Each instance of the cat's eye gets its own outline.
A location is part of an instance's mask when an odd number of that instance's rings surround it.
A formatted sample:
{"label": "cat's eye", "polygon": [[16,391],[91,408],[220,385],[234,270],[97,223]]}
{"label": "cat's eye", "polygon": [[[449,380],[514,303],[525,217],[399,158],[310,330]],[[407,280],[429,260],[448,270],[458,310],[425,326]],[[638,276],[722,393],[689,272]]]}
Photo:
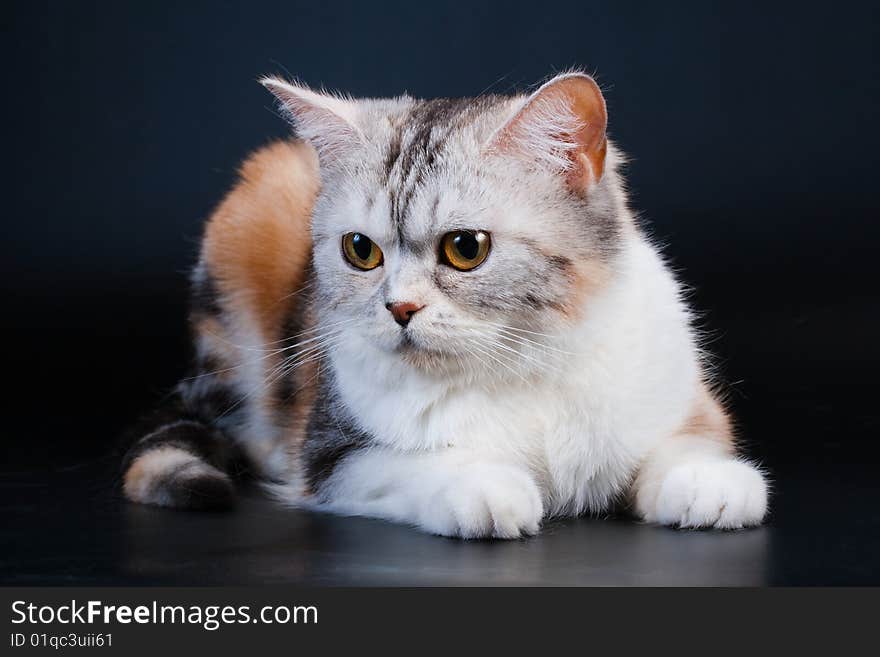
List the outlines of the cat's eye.
{"label": "cat's eye", "polygon": [[483,231],[461,230],[448,233],[442,237],[440,248],[441,262],[461,271],[469,271],[474,269],[485,261],[489,253],[491,242],[489,234]]}
{"label": "cat's eye", "polygon": [[342,247],[343,253],[347,261],[358,269],[365,270],[371,270],[383,264],[383,254],[380,248],[368,237],[360,233],[352,232],[344,235],[342,241]]}

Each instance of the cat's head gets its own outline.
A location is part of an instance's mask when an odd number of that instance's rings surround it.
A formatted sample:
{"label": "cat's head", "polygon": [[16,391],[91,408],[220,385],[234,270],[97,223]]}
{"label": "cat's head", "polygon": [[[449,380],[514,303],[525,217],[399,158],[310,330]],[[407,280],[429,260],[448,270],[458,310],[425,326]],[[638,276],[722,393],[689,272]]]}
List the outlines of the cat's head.
{"label": "cat's head", "polygon": [[278,98],[298,136],[312,143],[319,154],[322,188],[312,218],[314,261],[318,286],[317,308],[322,326],[367,349],[377,348],[425,370],[465,368],[475,360],[489,367],[527,369],[539,346],[552,347],[552,338],[588,312],[590,296],[607,283],[623,227],[624,201],[614,168],[617,156],[606,140],[606,104],[594,80],[581,73],[566,73],[551,80],[530,95],[424,100],[407,97],[357,100],[318,92],[273,78],[262,81]]}

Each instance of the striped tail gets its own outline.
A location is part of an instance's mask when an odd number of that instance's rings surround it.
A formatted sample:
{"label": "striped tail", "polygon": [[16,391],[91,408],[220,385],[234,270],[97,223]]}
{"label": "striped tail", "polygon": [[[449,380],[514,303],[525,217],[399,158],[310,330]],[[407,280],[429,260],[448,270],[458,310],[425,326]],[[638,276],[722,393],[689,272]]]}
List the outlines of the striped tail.
{"label": "striped tail", "polygon": [[178,390],[169,402],[158,411],[147,418],[134,429],[135,440],[126,453],[122,465],[124,494],[132,501],[146,504],[193,510],[221,510],[231,507],[235,500],[234,485],[229,473],[237,459],[227,440],[218,429],[210,425],[210,421],[188,408],[181,394]]}

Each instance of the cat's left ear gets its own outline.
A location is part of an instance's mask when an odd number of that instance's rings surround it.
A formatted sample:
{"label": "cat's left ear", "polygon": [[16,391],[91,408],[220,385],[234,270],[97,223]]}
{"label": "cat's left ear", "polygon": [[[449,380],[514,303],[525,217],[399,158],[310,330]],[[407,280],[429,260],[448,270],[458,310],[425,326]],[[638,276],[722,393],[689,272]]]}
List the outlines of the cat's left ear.
{"label": "cat's left ear", "polygon": [[317,92],[303,85],[294,84],[275,77],[264,77],[259,82],[278,98],[281,109],[295,129],[297,136],[310,142],[316,149],[322,161],[334,160],[341,157],[361,141],[361,133],[357,127],[358,107],[355,101],[335,95]]}
{"label": "cat's left ear", "polygon": [[520,108],[492,137],[487,145],[487,151],[523,158],[527,161],[551,168],[565,176],[566,183],[576,193],[583,194],[603,176],[607,146],[606,134],[607,116],[605,101],[593,78],[581,73],[565,73],[557,76],[542,86],[524,101]]}

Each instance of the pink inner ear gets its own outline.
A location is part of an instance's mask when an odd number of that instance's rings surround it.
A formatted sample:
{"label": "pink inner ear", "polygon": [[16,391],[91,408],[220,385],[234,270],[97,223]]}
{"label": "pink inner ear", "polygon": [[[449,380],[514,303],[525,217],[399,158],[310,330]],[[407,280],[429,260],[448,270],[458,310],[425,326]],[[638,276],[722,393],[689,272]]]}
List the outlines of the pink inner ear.
{"label": "pink inner ear", "polygon": [[516,151],[518,155],[530,159],[555,164],[565,173],[567,184],[578,193],[583,193],[603,176],[607,144],[605,133],[607,121],[605,102],[598,87],[592,79],[583,74],[569,74],[550,81],[534,94],[493,140],[493,148],[502,151]]}
{"label": "pink inner ear", "polygon": [[600,91],[593,80],[584,76],[560,80],[561,92],[566,95],[576,116],[580,118],[580,128],[571,136],[577,145],[573,152],[575,156],[574,167],[569,174],[569,184],[576,188],[580,186],[582,192],[591,184],[600,180],[603,174],[607,145],[605,133],[607,122],[605,103]]}

